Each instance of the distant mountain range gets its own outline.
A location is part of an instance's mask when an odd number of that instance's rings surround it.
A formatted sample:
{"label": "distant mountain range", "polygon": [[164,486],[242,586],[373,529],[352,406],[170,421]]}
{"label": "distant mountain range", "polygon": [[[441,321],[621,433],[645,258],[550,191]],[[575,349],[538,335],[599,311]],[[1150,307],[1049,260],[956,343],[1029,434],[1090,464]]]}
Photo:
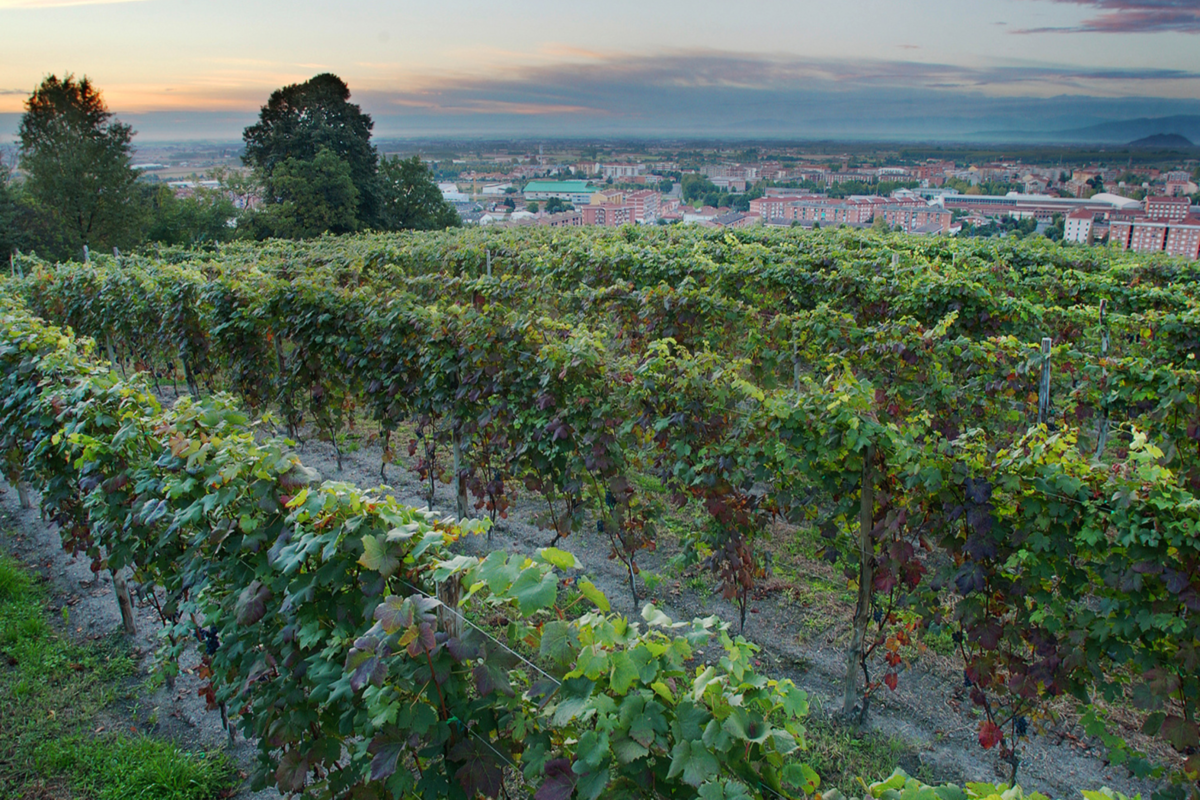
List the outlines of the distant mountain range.
{"label": "distant mountain range", "polygon": [[[1059,131],[1052,135],[1056,140],[1075,142],[1084,142],[1129,143],[1158,135],[1174,134],[1189,140],[1186,146],[1191,146],[1191,142],[1200,141],[1200,115],[1183,115],[1153,118],[1143,118],[1103,123],[1086,127]],[[1177,143],[1165,146],[1181,146]]]}
{"label": "distant mountain range", "polygon": [[992,131],[978,134],[976,138],[992,138],[997,141],[1019,141],[1070,144],[1113,144],[1143,147],[1188,148],[1195,146],[1195,142],[1200,141],[1200,115],[1177,115],[1161,117],[1149,117],[1100,123],[1084,127],[1039,132],[1026,130],[1018,131]]}
{"label": "distant mountain range", "polygon": [[1140,148],[1156,148],[1171,149],[1190,148],[1195,146],[1190,140],[1183,136],[1178,134],[1157,134],[1133,141],[1129,143],[1129,147]]}

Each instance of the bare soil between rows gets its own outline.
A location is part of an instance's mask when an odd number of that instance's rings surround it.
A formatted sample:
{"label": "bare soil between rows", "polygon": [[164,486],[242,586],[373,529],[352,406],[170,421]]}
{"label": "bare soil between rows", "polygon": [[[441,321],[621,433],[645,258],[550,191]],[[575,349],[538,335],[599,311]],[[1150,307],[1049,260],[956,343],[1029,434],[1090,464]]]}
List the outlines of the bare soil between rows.
{"label": "bare soil between rows", "polygon": [[[981,749],[976,738],[980,712],[973,707],[962,684],[962,666],[956,659],[925,651],[902,673],[896,691],[881,690],[873,700],[867,727],[903,744],[897,765],[929,782],[1006,782],[1010,769],[994,752]],[[771,677],[790,678],[809,693],[813,716],[833,716],[840,710],[849,614],[829,584],[843,579],[831,570],[814,586],[806,586],[803,577],[772,581],[752,602],[744,636],[760,646],[760,670]],[[103,637],[120,629],[120,618],[109,574],[93,575],[86,559],[74,559],[62,551],[58,535],[36,510],[20,509],[16,491],[9,488],[0,497],[3,530],[0,545],[51,581],[55,612],[69,605],[70,635],[86,638]],[[1077,798],[1080,790],[1104,787],[1149,798],[1158,783],[1136,780],[1126,769],[1107,764],[1104,747],[1086,735],[1066,704],[1059,718],[1021,743],[1018,784],[1056,798]],[[232,745],[216,711],[207,711],[194,670],[200,662],[196,651],[189,650],[173,690],[153,680],[126,714],[140,730],[172,739],[185,748],[228,749],[244,770],[250,769],[256,747],[239,735]],[[639,554],[641,603],[653,602],[675,620],[715,614],[736,626],[737,608],[712,591],[713,579],[703,573],[688,579],[670,569],[669,561],[679,550],[674,541],[661,541],[656,551]],[[608,540],[588,527],[561,540],[556,546],[575,554],[584,567],[580,572],[606,593],[616,611],[639,620],[641,608],[632,606],[625,566],[612,557]],[[523,493],[489,538],[475,535],[457,544],[462,552],[480,556],[493,549],[530,553],[550,542],[552,535],[527,521],[540,509],[532,496]],[[319,471],[325,480],[348,481],[364,488],[379,486],[382,449],[372,442],[344,455],[340,472],[331,445],[310,439],[295,448],[304,464]],[[378,492],[424,508],[426,485],[402,463],[387,466],[388,485]],[[138,632],[132,643],[146,672],[151,669],[160,625],[151,607],[137,606]],[[434,511],[453,514],[451,487],[439,483]],[[280,796],[273,790],[251,792],[243,786],[238,800],[266,800]],[[1144,740],[1130,727],[1121,734],[1144,745]],[[644,585],[646,575],[655,576],[653,592]],[[887,776],[861,776],[869,780]]]}

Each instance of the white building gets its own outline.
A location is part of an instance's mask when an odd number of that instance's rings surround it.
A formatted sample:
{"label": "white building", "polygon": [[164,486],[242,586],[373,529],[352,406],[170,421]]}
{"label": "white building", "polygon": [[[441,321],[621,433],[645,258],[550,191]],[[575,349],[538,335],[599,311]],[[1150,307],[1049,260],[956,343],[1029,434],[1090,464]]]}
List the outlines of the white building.
{"label": "white building", "polygon": [[438,183],[438,187],[446,201],[453,203],[465,203],[470,202],[470,196],[461,192],[456,184],[451,182]]}
{"label": "white building", "polygon": [[1086,209],[1080,209],[1070,213],[1066,218],[1064,228],[1064,240],[1068,242],[1090,244],[1092,240],[1094,223],[1094,212]]}
{"label": "white building", "polygon": [[603,178],[607,178],[611,177],[615,180],[622,178],[639,176],[645,173],[645,165],[634,163],[607,163],[603,164],[597,164],[598,170]]}

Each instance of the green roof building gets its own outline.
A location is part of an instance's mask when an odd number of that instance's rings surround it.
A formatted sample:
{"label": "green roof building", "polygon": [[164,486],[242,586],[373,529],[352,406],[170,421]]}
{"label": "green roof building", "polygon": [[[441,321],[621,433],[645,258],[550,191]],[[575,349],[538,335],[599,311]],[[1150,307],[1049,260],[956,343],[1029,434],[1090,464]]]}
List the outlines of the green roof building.
{"label": "green roof building", "polygon": [[576,205],[585,205],[589,203],[592,195],[599,190],[587,181],[581,180],[568,180],[566,181],[531,181],[524,187],[524,195],[527,200],[547,200],[553,198],[558,198]]}

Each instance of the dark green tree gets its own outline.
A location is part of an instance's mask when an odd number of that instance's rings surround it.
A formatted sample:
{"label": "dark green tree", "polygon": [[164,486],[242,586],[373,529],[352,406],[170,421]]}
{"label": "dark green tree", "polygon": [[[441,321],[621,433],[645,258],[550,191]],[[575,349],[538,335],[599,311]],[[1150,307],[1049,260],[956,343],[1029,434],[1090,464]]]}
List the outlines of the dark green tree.
{"label": "dark green tree", "polygon": [[[260,112],[259,121],[244,130],[244,163],[254,168],[262,182],[267,183],[277,167],[285,162],[314,162],[322,150],[328,151],[345,163],[356,192],[354,214],[357,223],[367,226],[375,225],[378,208],[377,176],[379,160],[377,152],[370,141],[374,121],[357,105],[349,102],[350,90],[338,76],[326,73],[317,76],[304,83],[286,86],[274,92]],[[339,212],[338,217],[344,225],[346,215]]]}
{"label": "dark green tree", "polygon": [[558,213],[566,211],[573,210],[573,205],[556,196],[546,201],[544,209],[546,213]]}
{"label": "dark green tree", "polygon": [[238,212],[226,192],[202,188],[195,188],[190,196],[178,197],[168,186],[160,185],[150,191],[151,220],[147,234],[147,240],[170,245],[192,246],[227,241],[233,238],[236,229],[230,226],[230,221],[236,218]]}
{"label": "dark green tree", "polygon": [[145,221],[145,206],[136,184],[138,176],[130,165],[133,128],[113,119],[98,91],[86,77],[77,82],[70,73],[61,80],[52,75],[44,80],[29,98],[20,125],[20,163],[27,176],[24,189],[42,217],[37,226],[43,232],[37,244],[44,254],[59,257],[79,257],[84,244],[97,249],[137,244]]}
{"label": "dark green tree", "polygon": [[386,230],[414,229],[419,230],[434,230],[461,225],[461,219],[452,205],[445,200],[428,167],[416,156],[407,159],[385,158],[381,163],[378,183],[380,196],[379,227]]}
{"label": "dark green tree", "polygon": [[0,257],[6,257],[19,247],[19,234],[16,225],[18,213],[16,190],[11,184],[11,167],[6,163],[0,160]]}
{"label": "dark green tree", "polygon": [[330,150],[321,149],[312,160],[290,158],[276,164],[264,183],[263,190],[267,204],[265,209],[253,217],[249,228],[250,234],[258,238],[311,238],[326,232],[338,234],[356,231],[360,227],[356,212],[359,196],[349,165]]}

